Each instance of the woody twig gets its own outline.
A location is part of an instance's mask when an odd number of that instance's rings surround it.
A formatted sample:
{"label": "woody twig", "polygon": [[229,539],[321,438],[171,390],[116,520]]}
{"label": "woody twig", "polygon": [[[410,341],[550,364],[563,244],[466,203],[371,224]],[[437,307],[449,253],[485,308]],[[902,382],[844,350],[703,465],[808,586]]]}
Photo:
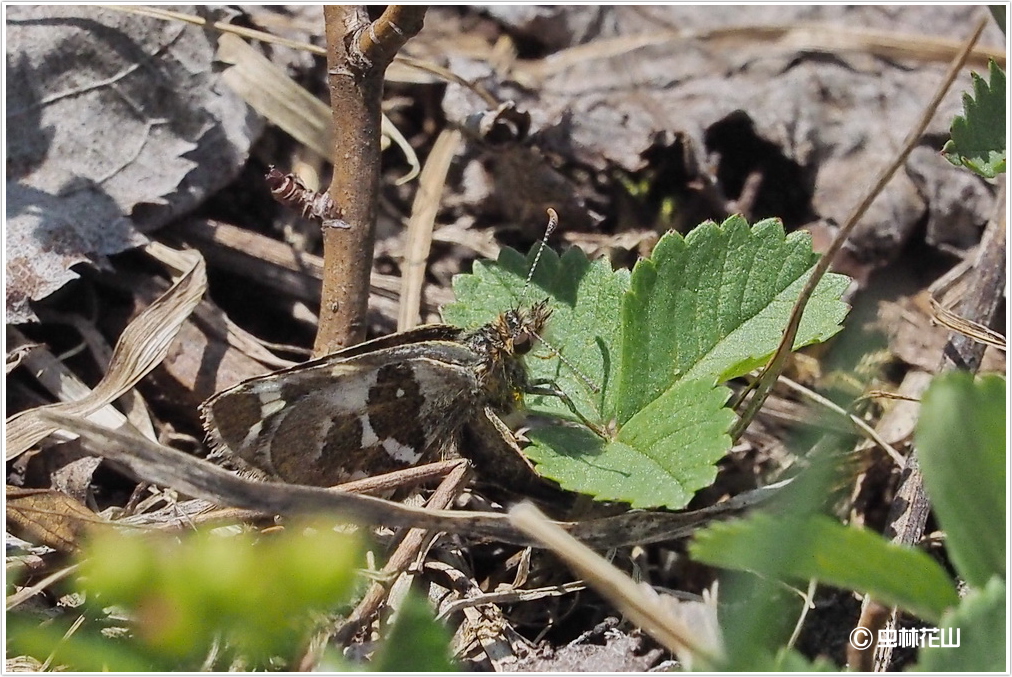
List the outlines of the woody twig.
{"label": "woody twig", "polygon": [[324,227],[324,276],[321,294],[320,322],[314,349],[317,356],[360,342],[365,336],[367,306],[373,254],[375,219],[380,169],[381,107],[384,71],[400,47],[422,28],[425,6],[388,6],[379,19],[371,23],[365,6],[326,6],[325,13],[329,83],[334,124],[333,148],[334,174],[328,192],[333,204],[340,205],[347,228]]}

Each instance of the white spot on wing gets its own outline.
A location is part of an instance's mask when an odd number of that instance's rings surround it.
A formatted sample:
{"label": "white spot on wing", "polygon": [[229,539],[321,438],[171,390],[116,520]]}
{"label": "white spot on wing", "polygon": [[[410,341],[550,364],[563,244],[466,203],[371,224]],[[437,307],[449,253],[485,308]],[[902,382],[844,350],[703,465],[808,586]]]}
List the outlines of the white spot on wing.
{"label": "white spot on wing", "polygon": [[318,393],[327,403],[329,411],[339,414],[349,414],[362,411],[367,403],[369,391],[376,383],[376,371],[368,374],[360,374],[353,378],[345,378],[340,381],[340,386]]}
{"label": "white spot on wing", "polygon": [[402,388],[398,388],[395,394],[396,398],[400,398],[404,396],[405,392]]}
{"label": "white spot on wing", "polygon": [[280,398],[280,393],[276,399],[265,401],[262,393],[261,398],[261,416],[266,418],[284,409],[287,405],[286,401]]}
{"label": "white spot on wing", "polygon": [[267,385],[261,385],[256,391],[261,404],[266,405],[270,403],[281,399],[281,392],[277,385],[272,383]]}
{"label": "white spot on wing", "polygon": [[361,446],[364,448],[373,446],[379,442],[379,439],[371,425],[368,414],[364,414],[359,419],[362,429]]}
{"label": "white spot on wing", "polygon": [[411,465],[417,462],[421,456],[421,452],[417,452],[412,448],[397,441],[391,438],[382,441],[382,446],[393,459],[399,462]]}
{"label": "white spot on wing", "polygon": [[[263,421],[259,421],[252,426],[242,442],[242,448],[250,448],[261,434],[263,425]],[[233,451],[239,451],[238,449]]]}

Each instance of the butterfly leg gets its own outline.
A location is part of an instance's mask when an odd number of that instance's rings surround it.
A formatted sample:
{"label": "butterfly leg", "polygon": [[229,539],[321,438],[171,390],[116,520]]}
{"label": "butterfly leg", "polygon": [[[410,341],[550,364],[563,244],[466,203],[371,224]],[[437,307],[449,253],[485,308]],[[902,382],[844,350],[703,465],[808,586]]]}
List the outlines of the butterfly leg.
{"label": "butterfly leg", "polygon": [[601,438],[608,439],[607,432],[599,425],[590,421],[579,411],[570,397],[551,379],[540,379],[529,382],[524,392],[527,394],[556,397],[561,400],[572,413],[588,428]]}

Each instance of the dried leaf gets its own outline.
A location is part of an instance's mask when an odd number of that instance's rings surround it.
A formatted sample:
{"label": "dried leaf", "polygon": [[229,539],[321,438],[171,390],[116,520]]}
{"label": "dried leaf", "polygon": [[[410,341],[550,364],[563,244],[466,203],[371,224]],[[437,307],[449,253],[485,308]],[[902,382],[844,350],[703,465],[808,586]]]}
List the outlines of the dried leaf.
{"label": "dried leaf", "polygon": [[49,489],[28,489],[6,486],[6,519],[18,536],[31,542],[44,544],[62,552],[69,553],[77,550],[82,536],[87,528],[103,520],[80,502],[61,492]]}
{"label": "dried leaf", "polygon": [[86,416],[116,399],[133,386],[163,360],[183,321],[188,317],[203,295],[207,286],[205,265],[202,257],[195,252],[187,252],[192,267],[163,295],[137,316],[126,328],[114,348],[109,370],[93,391],[82,399],[39,407],[18,413],[7,420],[7,460],[14,458],[57,429],[39,418],[39,412],[46,409],[60,411],[71,415]]}
{"label": "dried leaf", "polygon": [[7,11],[7,220],[7,322],[23,322],[36,319],[28,303],[45,297],[76,276],[69,268],[84,261],[102,264],[103,257],[144,243],[145,232],[192,208],[212,192],[231,181],[244,164],[251,141],[259,132],[260,122],[228,88],[215,87],[220,76],[212,70],[213,49],[198,27],[90,7],[21,5]]}
{"label": "dried leaf", "polygon": [[[842,223],[864,189],[869,168],[881,166],[896,150],[941,76],[945,62],[958,50],[952,26],[971,26],[976,6],[913,6],[889,9],[794,5],[773,7],[616,6],[494,10],[514,30],[551,47],[568,46],[536,61],[517,61],[508,79],[480,73],[474,78],[499,96],[535,113],[533,134],[543,150],[602,172],[616,166],[633,173],[657,166],[657,154],[674,155],[675,149],[665,138],[688,141],[694,155],[712,162],[715,176],[728,199],[737,200],[750,174],[762,178],[752,209],[752,217],[780,216],[792,227],[820,217]],[[930,156],[930,164],[912,156],[906,165],[911,178],[891,182],[850,241],[875,259],[889,258],[923,218],[948,230],[953,223],[979,224],[988,220],[993,191],[981,179],[965,183],[949,197],[942,188],[959,182],[959,172]],[[954,89],[945,99],[928,136],[945,134],[948,122],[960,109],[960,93]],[[1000,51],[1004,41],[997,26],[988,26],[977,53]],[[520,204],[537,186],[512,185],[499,191]],[[458,87],[450,84],[443,102],[448,118],[454,119],[453,103]],[[455,71],[478,70],[461,58],[453,60]]]}

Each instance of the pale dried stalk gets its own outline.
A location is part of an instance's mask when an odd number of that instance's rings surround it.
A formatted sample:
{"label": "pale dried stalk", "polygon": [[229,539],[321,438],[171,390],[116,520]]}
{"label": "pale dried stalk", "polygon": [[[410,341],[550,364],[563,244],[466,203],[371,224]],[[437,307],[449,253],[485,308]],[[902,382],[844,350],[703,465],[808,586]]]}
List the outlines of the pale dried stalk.
{"label": "pale dried stalk", "polygon": [[962,334],[977,341],[1006,352],[1006,340],[1004,336],[976,322],[964,318],[941,305],[934,297],[929,299],[934,320],[951,330]]}
{"label": "pale dried stalk", "polygon": [[398,331],[407,331],[418,324],[426,265],[431,247],[434,224],[445,182],[452,160],[462,140],[461,131],[445,129],[439,135],[427,159],[419,181],[407,230],[407,238],[401,270],[402,275],[401,298],[398,319]]}
{"label": "pale dried stalk", "polygon": [[510,519],[513,524],[551,550],[571,567],[574,572],[606,598],[624,615],[672,652],[683,655],[687,652],[711,665],[718,659],[709,641],[699,635],[680,618],[670,612],[656,595],[648,595],[636,582],[605,559],[551,522],[530,503],[521,503],[510,510]]}
{"label": "pale dried stalk", "polygon": [[925,107],[920,118],[909,131],[900,150],[890,164],[881,169],[861,201],[854,207],[833,241],[816,263],[792,310],[788,323],[778,347],[756,382],[756,391],[730,432],[732,439],[738,439],[744,432],[771,391],[793,347],[804,309],[824,275],[861,218],[906,160],[921,138],[947,92],[964,65],[971,51],[986,25],[986,19],[982,18],[976,25],[974,30],[952,62],[930,101]]}

